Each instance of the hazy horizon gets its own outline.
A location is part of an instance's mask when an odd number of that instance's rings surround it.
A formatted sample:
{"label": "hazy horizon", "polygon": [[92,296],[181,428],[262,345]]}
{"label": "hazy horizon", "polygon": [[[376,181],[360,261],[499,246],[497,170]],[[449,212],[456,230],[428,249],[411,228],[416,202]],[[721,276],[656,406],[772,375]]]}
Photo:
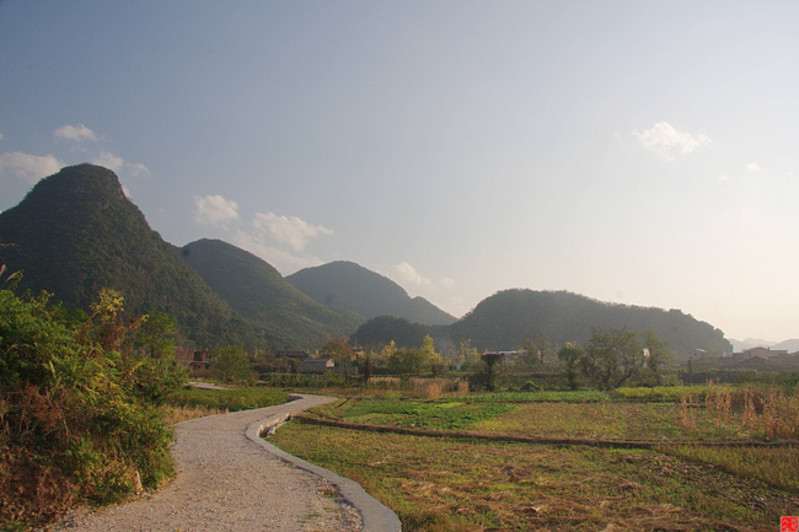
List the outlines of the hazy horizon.
{"label": "hazy horizon", "polygon": [[565,290],[604,301],[681,310],[722,329],[729,339],[762,338],[773,342],[799,337],[799,287],[793,267],[797,262],[799,167],[795,148],[799,71],[799,5],[788,2],[456,2],[147,2],[127,3],[88,1],[37,3],[7,0],[0,4],[0,210],[16,205],[38,180],[66,165],[89,161],[114,169],[129,196],[166,240],[179,246],[201,238],[219,238],[256,254],[287,275],[308,266],[347,259],[395,280],[413,296],[421,296],[459,318],[483,299],[503,289]]}

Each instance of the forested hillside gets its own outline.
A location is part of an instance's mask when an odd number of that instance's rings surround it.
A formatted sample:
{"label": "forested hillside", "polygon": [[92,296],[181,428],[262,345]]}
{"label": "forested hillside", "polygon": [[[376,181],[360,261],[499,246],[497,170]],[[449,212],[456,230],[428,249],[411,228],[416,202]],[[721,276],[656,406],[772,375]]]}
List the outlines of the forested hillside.
{"label": "forested hillside", "polygon": [[[651,328],[662,339],[668,341],[668,349],[680,358],[685,358],[698,348],[718,353],[731,352],[732,347],[721,331],[680,311],[611,304],[598,301],[568,292],[550,292],[515,289],[500,292],[480,302],[475,309],[453,325],[425,329],[436,338],[436,344],[450,343],[454,345],[463,340],[471,339],[471,345],[479,349],[498,350],[517,350],[525,340],[545,338],[552,346],[560,346],[568,341],[584,345],[591,337],[591,329],[625,328],[639,333]],[[383,320],[373,320],[362,325],[354,338],[373,344],[386,343],[393,339],[399,343],[398,338],[421,338],[420,331],[406,323]]]}
{"label": "forested hillside", "polygon": [[115,173],[105,168],[88,164],[64,168],[58,173],[40,181],[18,205],[0,214],[0,264],[5,264],[9,270],[23,272],[19,290],[48,291],[67,306],[86,310],[102,288],[113,288],[124,294],[127,310],[134,314],[161,311],[168,313],[176,320],[180,337],[202,347],[239,343],[252,346],[272,343],[265,330],[239,315],[210,289],[203,279],[177,256],[159,234],[151,229],[140,210],[126,198]]}
{"label": "forested hillside", "polygon": [[365,320],[354,312],[322,305],[301,292],[291,284],[273,267],[253,254],[219,240],[202,239],[191,243],[178,250],[179,254],[186,263],[199,273],[212,289],[237,311],[262,325],[270,335],[281,342],[280,347],[310,349],[321,347],[330,337],[347,337]]}
{"label": "forested hillside", "polygon": [[393,281],[352,262],[344,261],[337,261],[320,266],[301,270],[285,278],[304,293],[320,303],[354,311],[368,319],[384,315],[389,315],[428,325],[447,325],[455,322],[456,318],[443,311],[422,297],[411,298],[403,288]]}

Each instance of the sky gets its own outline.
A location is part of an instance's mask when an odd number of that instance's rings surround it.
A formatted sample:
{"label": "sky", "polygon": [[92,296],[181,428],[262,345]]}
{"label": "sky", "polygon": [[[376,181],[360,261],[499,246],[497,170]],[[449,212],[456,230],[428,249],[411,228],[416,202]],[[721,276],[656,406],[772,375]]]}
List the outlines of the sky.
{"label": "sky", "polygon": [[201,238],[219,238],[256,254],[285,274],[336,260],[350,260],[397,281],[412,296],[421,296],[459,318],[495,292],[506,289],[567,290],[603,301],[680,310],[723,330],[728,338],[762,338],[775,341],[799,337],[799,3],[792,1],[450,1],[106,1],[34,2],[2,0],[0,8],[0,211],[15,206],[38,180],[68,165],[91,161],[115,170],[126,193],[165,240],[180,246]]}

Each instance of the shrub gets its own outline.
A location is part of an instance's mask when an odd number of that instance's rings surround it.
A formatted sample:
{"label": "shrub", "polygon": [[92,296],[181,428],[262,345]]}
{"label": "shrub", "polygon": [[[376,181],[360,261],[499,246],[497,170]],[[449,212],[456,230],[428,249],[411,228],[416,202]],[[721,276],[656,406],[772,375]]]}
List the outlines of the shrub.
{"label": "shrub", "polygon": [[122,297],[113,291],[102,291],[99,302],[92,307],[92,316],[80,322],[70,317],[56,305],[50,305],[48,295],[23,299],[3,289],[0,293],[0,449],[0,528],[43,523],[56,517],[75,501],[103,504],[120,500],[142,488],[154,488],[174,471],[168,452],[172,434],[157,405],[181,381],[183,373],[166,359],[158,360],[136,354],[126,348],[126,333],[135,332],[136,320],[125,326],[121,319]]}
{"label": "shrub", "polygon": [[255,387],[221,390],[209,390],[189,388],[174,392],[169,398],[170,404],[183,407],[196,406],[211,408],[225,409],[229,411],[234,411],[258,408],[284,403],[288,401],[288,394],[283,391],[272,389]]}

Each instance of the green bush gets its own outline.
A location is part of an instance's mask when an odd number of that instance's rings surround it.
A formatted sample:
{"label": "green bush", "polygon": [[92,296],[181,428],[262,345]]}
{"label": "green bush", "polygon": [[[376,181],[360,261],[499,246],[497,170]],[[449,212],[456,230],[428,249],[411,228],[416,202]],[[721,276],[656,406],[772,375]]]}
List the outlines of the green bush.
{"label": "green bush", "polygon": [[50,305],[46,294],[35,298],[21,298],[6,290],[0,290],[0,477],[0,528],[44,523],[55,518],[76,501],[104,504],[121,500],[141,487],[154,488],[174,472],[168,452],[173,432],[164,422],[158,405],[170,391],[181,384],[185,374],[167,356],[155,359],[131,351],[126,335],[135,333],[136,319],[126,326],[120,316],[123,311],[121,295],[111,291],[103,291],[88,320],[76,321],[56,305]]}
{"label": "green bush", "polygon": [[255,387],[222,390],[210,390],[191,388],[183,389],[172,393],[169,398],[169,403],[178,406],[199,406],[224,409],[235,411],[266,407],[287,402],[289,393],[279,390]]}

